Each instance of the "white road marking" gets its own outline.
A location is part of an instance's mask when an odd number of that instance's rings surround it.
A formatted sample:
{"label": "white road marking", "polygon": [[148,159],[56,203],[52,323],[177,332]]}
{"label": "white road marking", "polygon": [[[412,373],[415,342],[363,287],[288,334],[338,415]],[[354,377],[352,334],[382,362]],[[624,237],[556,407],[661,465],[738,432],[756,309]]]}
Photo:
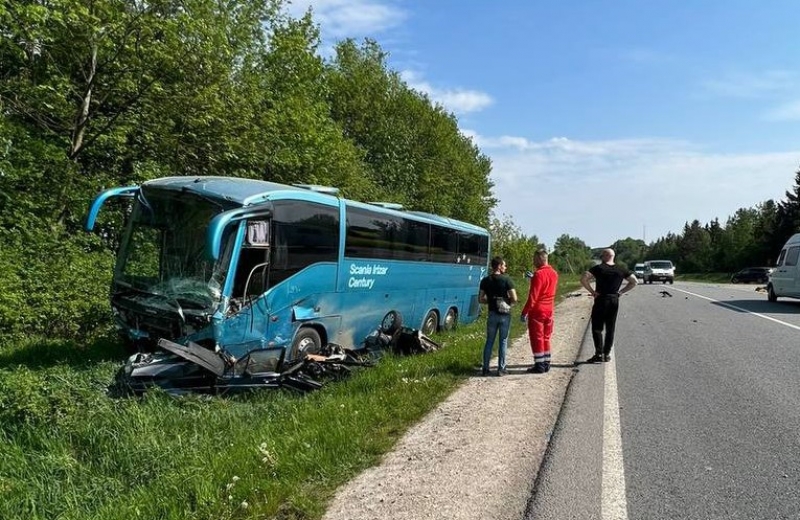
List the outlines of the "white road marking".
{"label": "white road marking", "polygon": [[613,357],[605,366],[603,440],[603,469],[601,489],[601,519],[606,520],[627,520],[627,513],[626,490],[623,459],[615,362]]}
{"label": "white road marking", "polygon": [[800,326],[788,323],[770,316],[748,310],[738,306],[719,300],[681,289],[671,287],[671,289],[703,299],[714,302],[726,307],[762,318],[785,326],[796,330],[800,330]]}

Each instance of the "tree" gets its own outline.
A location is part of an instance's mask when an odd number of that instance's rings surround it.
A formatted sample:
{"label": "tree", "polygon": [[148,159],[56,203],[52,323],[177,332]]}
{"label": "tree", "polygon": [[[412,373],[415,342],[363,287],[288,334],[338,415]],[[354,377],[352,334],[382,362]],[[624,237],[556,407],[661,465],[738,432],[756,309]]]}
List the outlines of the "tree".
{"label": "tree", "polygon": [[655,260],[659,259],[670,260],[677,265],[679,257],[678,245],[679,237],[673,233],[669,233],[664,237],[660,238],[650,245],[648,252],[645,259],[648,260]]}
{"label": "tree", "polygon": [[776,240],[774,244],[780,243],[778,250],[791,235],[800,231],[800,169],[795,174],[795,181],[792,190],[785,192],[786,199],[778,204],[778,210],[775,224],[776,234],[775,232]]}
{"label": "tree", "polygon": [[593,265],[591,250],[582,240],[572,237],[567,234],[563,234],[556,240],[552,254],[550,256],[550,262],[558,272],[568,272],[574,274],[580,274]]}
{"label": "tree", "polygon": [[273,28],[269,49],[261,52],[252,67],[242,73],[243,83],[252,87],[245,99],[250,101],[241,107],[241,137],[237,139],[229,161],[240,174],[288,184],[297,183],[324,184],[340,188],[343,194],[355,198],[370,199],[377,191],[367,177],[363,162],[363,151],[345,136],[340,125],[331,118],[325,65],[315,52],[319,43],[319,32],[308,14],[299,20],[292,20]]}
{"label": "tree", "polygon": [[527,237],[517,225],[509,217],[504,215],[502,219],[492,218],[489,226],[492,242],[492,256],[500,256],[505,259],[511,273],[520,274],[531,268],[533,253],[543,247],[536,236]]}
{"label": "tree", "polygon": [[774,266],[779,252],[788,237],[782,234],[778,226],[779,218],[779,207],[774,201],[770,199],[756,206],[758,214],[754,229],[754,236],[757,264],[764,266]]}
{"label": "tree", "polygon": [[717,257],[716,266],[718,270],[729,272],[736,271],[757,262],[757,252],[754,247],[755,227],[758,217],[757,210],[750,208],[739,208],[728,220],[724,231],[719,242],[720,253]]}
{"label": "tree", "polygon": [[712,253],[711,246],[711,239],[707,230],[702,226],[698,220],[694,220],[691,224],[685,224],[683,236],[678,241],[678,252],[679,256],[678,260],[681,265],[684,272],[707,272],[710,270]]}
{"label": "tree", "polygon": [[640,239],[629,238],[615,241],[610,247],[615,251],[615,262],[631,271],[636,263],[643,262],[647,249],[645,242]]}

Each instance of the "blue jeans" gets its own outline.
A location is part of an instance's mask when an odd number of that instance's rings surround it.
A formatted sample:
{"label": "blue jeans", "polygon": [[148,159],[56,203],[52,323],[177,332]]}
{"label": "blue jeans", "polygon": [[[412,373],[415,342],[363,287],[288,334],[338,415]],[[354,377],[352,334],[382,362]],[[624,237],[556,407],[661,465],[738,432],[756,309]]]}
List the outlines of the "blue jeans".
{"label": "blue jeans", "polygon": [[483,355],[483,370],[488,371],[495,339],[499,331],[498,370],[506,370],[506,355],[508,343],[511,315],[490,311],[487,320],[487,335]]}

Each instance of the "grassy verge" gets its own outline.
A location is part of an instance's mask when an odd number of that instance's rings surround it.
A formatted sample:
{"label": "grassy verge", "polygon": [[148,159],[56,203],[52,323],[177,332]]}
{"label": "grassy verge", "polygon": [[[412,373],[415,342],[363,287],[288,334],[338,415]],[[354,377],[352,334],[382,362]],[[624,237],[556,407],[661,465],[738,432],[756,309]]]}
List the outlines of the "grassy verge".
{"label": "grassy verge", "polygon": [[[210,519],[318,519],[336,488],[379,460],[406,430],[446,397],[479,367],[486,323],[484,317],[473,324],[435,338],[446,347],[429,355],[409,357],[385,356],[375,368],[364,369],[348,379],[302,397],[272,390],[234,398],[189,397],[178,399],[154,392],[141,399],[109,399],[104,390],[124,358],[115,342],[102,338],[87,346],[51,341],[29,341],[0,349],[0,498],[0,519]],[[576,276],[562,276],[558,292],[562,296],[578,287]],[[512,319],[512,337],[522,334],[524,324]],[[527,295],[527,282],[517,281],[521,298]]]}
{"label": "grassy verge", "polygon": [[730,283],[731,274],[721,273],[687,273],[689,274],[676,275],[676,280],[681,281],[707,282],[708,283]]}

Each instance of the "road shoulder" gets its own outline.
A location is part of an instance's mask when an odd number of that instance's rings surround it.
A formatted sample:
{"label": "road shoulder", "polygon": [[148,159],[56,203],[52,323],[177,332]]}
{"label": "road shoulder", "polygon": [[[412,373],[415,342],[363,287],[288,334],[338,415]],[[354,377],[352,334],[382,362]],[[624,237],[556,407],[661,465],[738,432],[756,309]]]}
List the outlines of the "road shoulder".
{"label": "road shoulder", "polygon": [[556,308],[551,372],[545,375],[528,374],[525,370],[533,363],[527,336],[515,339],[510,346],[508,360],[510,374],[505,377],[471,378],[420,422],[409,430],[380,464],[363,472],[338,490],[325,515],[324,520],[411,519],[518,519],[523,516],[535,478],[561,407],[588,322],[591,300],[584,292],[576,292],[563,300]]}

